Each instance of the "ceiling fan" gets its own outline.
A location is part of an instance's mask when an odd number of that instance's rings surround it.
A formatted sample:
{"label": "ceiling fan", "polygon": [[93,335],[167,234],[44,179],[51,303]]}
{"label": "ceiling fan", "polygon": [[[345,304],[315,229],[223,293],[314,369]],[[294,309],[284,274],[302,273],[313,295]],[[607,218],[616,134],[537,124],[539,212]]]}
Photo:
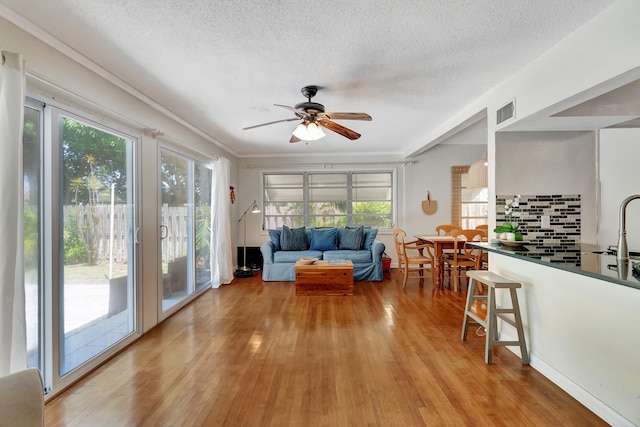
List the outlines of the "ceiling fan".
{"label": "ceiling fan", "polygon": [[301,141],[311,141],[319,139],[326,136],[320,127],[325,128],[341,135],[351,140],[355,140],[360,138],[360,134],[333,121],[334,120],[352,120],[371,121],[372,117],[366,113],[358,112],[325,112],[325,107],[321,104],[310,101],[316,95],[319,88],[318,86],[306,86],[301,89],[303,96],[307,97],[307,102],[298,103],[293,107],[278,104],[274,104],[275,106],[294,111],[295,117],[260,124],[243,128],[245,130],[283,122],[303,120],[294,131],[289,142],[293,143]]}

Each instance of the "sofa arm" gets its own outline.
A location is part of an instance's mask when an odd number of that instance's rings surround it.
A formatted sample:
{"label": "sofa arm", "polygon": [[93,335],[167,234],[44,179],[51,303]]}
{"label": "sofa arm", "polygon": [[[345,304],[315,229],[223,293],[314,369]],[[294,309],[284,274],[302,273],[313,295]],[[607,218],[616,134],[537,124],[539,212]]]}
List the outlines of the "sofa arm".
{"label": "sofa arm", "polygon": [[374,240],[374,242],[371,247],[372,255],[372,260],[376,263],[381,263],[382,261],[382,256],[385,251],[386,247],[385,247],[384,243],[378,240]]}
{"label": "sofa arm", "polygon": [[4,426],[44,426],[44,389],[41,375],[39,370],[35,368],[28,368],[0,378],[0,424]]}
{"label": "sofa arm", "polygon": [[260,246],[260,248],[263,258],[263,264],[273,264],[274,259],[273,256],[275,248],[275,247],[272,241],[267,241]]}

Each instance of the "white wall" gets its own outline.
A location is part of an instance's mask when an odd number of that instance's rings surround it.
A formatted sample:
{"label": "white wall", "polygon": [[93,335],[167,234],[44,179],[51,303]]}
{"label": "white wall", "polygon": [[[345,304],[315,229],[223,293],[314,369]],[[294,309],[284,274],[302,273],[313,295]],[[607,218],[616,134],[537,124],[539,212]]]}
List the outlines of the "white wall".
{"label": "white wall", "polygon": [[[598,224],[598,238],[600,243],[605,246],[617,244],[619,225],[619,208],[622,201],[630,195],[640,194],[640,129],[604,129],[599,132],[599,170],[601,197],[600,216]],[[629,250],[640,250],[640,200],[634,200],[628,205],[626,219],[627,239]]]}
{"label": "white wall", "polygon": [[[413,165],[405,167],[404,193],[405,203],[399,207],[402,214],[399,218],[399,226],[404,229],[408,235],[435,233],[435,227],[440,224],[451,224],[451,167],[469,165],[482,158],[487,149],[486,142],[486,122],[482,120],[453,136],[445,142],[417,156]],[[427,198],[427,191],[431,192],[431,199],[438,201],[438,208],[435,214],[427,215],[422,211],[421,202]]]}
{"label": "white wall", "polygon": [[557,194],[581,194],[581,240],[585,243],[597,243],[597,223],[596,132],[565,132],[500,132],[496,134],[495,190],[497,195],[522,194],[532,195]]}

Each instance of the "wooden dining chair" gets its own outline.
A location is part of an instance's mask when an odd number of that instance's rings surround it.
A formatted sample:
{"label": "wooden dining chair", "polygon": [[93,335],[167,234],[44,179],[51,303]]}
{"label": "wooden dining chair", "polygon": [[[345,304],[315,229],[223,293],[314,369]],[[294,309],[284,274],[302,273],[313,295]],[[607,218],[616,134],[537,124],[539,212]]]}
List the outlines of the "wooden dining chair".
{"label": "wooden dining chair", "polygon": [[488,239],[488,224],[483,224],[476,226],[475,229],[481,231],[484,233],[484,237]]}
{"label": "wooden dining chair", "polygon": [[418,241],[406,241],[406,234],[404,230],[394,227],[393,232],[395,246],[398,258],[398,267],[403,275],[403,288],[405,288],[409,278],[419,278],[423,281],[425,272],[430,272],[432,283],[435,283],[434,254],[433,245],[428,243],[421,243]]}
{"label": "wooden dining chair", "polygon": [[[475,227],[476,230],[481,230],[484,234],[484,240],[488,241],[488,224],[482,224]],[[484,251],[483,252],[482,261],[481,265],[481,269],[486,270],[488,270],[488,252]]]}
{"label": "wooden dining chair", "polygon": [[[462,227],[457,225],[451,224],[443,224],[436,226],[435,230],[438,235],[450,235],[454,231],[462,230]],[[451,271],[448,264],[444,264],[444,275],[448,277],[450,283],[451,281]],[[445,256],[452,255],[453,251],[446,248],[443,252]]]}
{"label": "wooden dining chair", "polygon": [[485,235],[480,230],[474,229],[454,230],[451,235],[455,238],[454,243],[454,250],[451,254],[447,254],[444,259],[445,264],[447,264],[451,270],[452,274],[450,279],[453,283],[455,291],[459,291],[459,281],[462,271],[466,271],[472,269],[477,270],[481,270],[483,252],[481,249],[466,245],[467,241],[481,241]]}
{"label": "wooden dining chair", "polygon": [[457,225],[449,224],[442,224],[437,226],[436,226],[435,230],[438,235],[451,235],[452,232],[458,230],[462,230],[462,227]]}

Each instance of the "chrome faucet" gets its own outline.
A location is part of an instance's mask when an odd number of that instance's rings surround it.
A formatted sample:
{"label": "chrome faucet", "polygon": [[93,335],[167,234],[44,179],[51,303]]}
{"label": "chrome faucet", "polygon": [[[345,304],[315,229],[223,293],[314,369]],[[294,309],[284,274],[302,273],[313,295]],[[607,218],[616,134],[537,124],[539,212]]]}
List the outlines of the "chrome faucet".
{"label": "chrome faucet", "polygon": [[619,215],[619,233],[616,258],[619,260],[628,260],[629,256],[626,237],[626,210],[627,206],[631,201],[636,199],[640,199],[640,194],[630,196],[624,199],[620,206]]}

